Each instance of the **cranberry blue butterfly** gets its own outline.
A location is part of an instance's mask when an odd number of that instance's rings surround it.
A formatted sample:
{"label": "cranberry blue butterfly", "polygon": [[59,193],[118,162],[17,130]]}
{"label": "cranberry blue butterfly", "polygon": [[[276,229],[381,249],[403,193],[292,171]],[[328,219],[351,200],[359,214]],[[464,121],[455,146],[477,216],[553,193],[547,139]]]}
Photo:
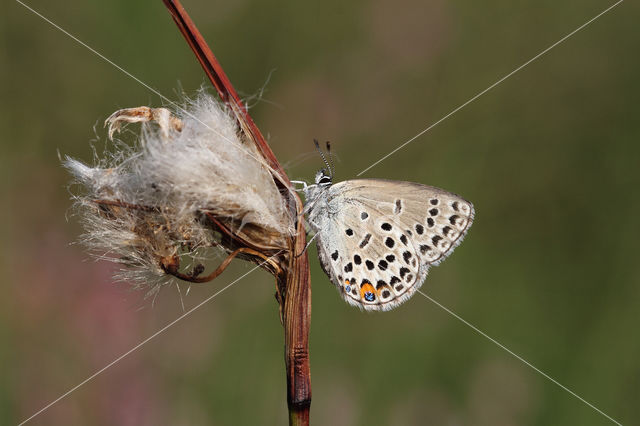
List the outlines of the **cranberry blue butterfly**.
{"label": "cranberry blue butterfly", "polygon": [[348,180],[333,184],[331,167],[328,163],[329,175],[324,169],[317,173],[314,184],[304,186],[305,206],[308,222],[314,233],[320,262],[324,271],[347,303],[371,311],[385,311],[395,308],[413,296],[426,279],[429,268],[440,264],[462,241],[474,220],[474,207],[470,202],[457,195],[438,188],[417,183],[379,179],[362,179]]}

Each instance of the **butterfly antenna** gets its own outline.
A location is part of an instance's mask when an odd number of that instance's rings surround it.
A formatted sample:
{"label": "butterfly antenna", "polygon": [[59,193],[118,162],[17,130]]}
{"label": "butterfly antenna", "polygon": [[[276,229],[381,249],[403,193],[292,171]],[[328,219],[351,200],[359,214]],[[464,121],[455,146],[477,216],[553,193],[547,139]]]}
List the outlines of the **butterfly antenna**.
{"label": "butterfly antenna", "polygon": [[320,154],[326,167],[329,169],[331,175],[332,175],[331,168],[328,161],[327,161],[326,157],[320,147],[319,143],[317,139],[314,139],[314,143],[316,148]]}
{"label": "butterfly antenna", "polygon": [[331,146],[330,141],[327,141],[326,143],[326,147],[329,159],[330,167],[330,174],[332,179],[333,177],[333,176],[335,172],[334,164],[333,160],[333,156],[331,150]]}

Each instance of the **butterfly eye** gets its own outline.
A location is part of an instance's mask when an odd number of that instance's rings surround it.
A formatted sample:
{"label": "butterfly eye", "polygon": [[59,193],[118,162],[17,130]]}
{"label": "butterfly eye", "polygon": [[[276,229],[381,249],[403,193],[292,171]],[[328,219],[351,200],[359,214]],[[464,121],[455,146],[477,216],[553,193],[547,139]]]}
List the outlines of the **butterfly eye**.
{"label": "butterfly eye", "polygon": [[331,178],[328,176],[322,176],[319,181],[318,184],[331,184]]}

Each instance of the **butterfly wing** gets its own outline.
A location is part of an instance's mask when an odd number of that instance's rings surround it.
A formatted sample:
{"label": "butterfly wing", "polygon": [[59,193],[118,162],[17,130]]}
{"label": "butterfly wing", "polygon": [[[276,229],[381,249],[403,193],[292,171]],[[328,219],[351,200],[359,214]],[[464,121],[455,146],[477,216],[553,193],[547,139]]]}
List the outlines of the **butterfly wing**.
{"label": "butterfly wing", "polygon": [[326,213],[317,218],[318,239],[317,243],[320,260],[325,271],[347,302],[368,310],[388,310],[394,308],[411,297],[424,281],[430,266],[438,264],[447,257],[462,240],[472,223],[474,216],[473,205],[457,195],[437,188],[416,183],[375,179],[358,179],[338,183],[327,189]]}

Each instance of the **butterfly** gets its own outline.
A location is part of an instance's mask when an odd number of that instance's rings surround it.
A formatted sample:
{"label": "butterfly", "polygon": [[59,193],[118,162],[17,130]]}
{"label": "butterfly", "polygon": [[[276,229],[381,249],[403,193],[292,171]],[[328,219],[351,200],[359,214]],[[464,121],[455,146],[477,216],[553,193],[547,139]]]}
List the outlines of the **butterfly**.
{"label": "butterfly", "polygon": [[[438,188],[417,183],[379,179],[356,179],[333,183],[333,170],[315,140],[329,173],[324,168],[316,174],[314,184],[304,185],[305,207],[308,222],[313,231],[322,268],[345,301],[367,311],[387,311],[395,308],[413,296],[425,281],[429,268],[442,262],[462,241],[474,220],[474,207],[470,202],[457,195]],[[327,142],[327,149],[330,154],[330,146]]]}

